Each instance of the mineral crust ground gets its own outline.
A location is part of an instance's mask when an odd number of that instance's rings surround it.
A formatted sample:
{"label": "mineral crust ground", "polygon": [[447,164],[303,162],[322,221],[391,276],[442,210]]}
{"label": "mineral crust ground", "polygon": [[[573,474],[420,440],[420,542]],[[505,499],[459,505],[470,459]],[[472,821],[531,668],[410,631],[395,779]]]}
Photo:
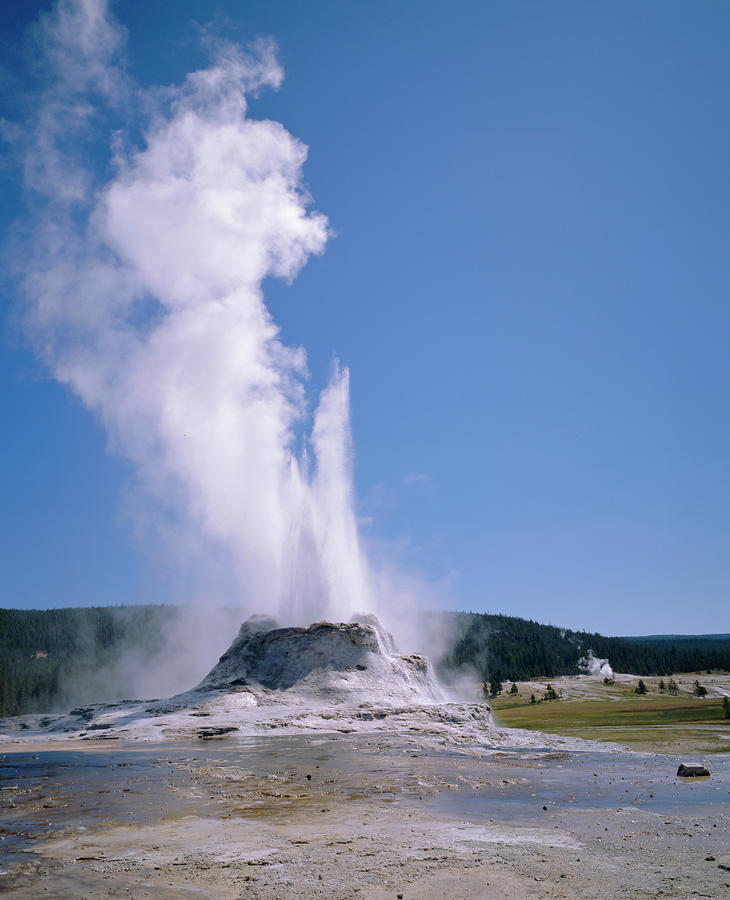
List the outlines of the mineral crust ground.
{"label": "mineral crust ground", "polygon": [[13,898],[153,897],[158,898],[438,898],[683,898],[730,896],[730,758],[715,756],[710,779],[679,780],[674,757],[624,752],[510,746],[460,745],[419,733],[333,733],[244,737],[231,732],[217,739],[140,745],[70,740],[41,744],[3,745],[0,757],[1,836],[0,893]]}

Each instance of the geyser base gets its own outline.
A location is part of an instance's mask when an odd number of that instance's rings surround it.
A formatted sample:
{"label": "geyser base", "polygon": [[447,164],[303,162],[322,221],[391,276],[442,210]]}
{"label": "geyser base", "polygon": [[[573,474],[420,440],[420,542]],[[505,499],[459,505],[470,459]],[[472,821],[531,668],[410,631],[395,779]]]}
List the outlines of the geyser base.
{"label": "geyser base", "polygon": [[358,733],[417,735],[424,746],[455,746],[478,755],[486,755],[501,747],[519,745],[525,748],[568,748],[587,745],[574,739],[494,728],[488,704],[447,702],[424,656],[397,656],[390,638],[375,617],[361,617],[366,620],[354,623],[316,623],[306,628],[277,628],[272,621],[257,616],[245,622],[231,647],[195,689],[168,699],[89,705],[65,715],[27,716],[5,721],[0,743],[78,739],[82,741],[156,742],[162,740],[221,740],[230,742],[248,736],[267,734]]}

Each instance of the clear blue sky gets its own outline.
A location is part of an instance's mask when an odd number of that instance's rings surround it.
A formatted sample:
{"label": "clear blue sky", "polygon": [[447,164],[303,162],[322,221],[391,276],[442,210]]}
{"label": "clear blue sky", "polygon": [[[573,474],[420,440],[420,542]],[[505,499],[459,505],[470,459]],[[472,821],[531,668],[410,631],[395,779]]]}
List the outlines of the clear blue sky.
{"label": "clear blue sky", "polygon": [[[730,6],[723,2],[350,2],[209,2],[182,0],[151,4],[120,0],[113,11],[129,32],[130,70],[141,84],[172,83],[206,62],[195,28],[216,16],[218,31],[239,42],[268,34],[277,41],[286,76],[280,91],[262,93],[250,114],[279,121],[310,147],[305,173],[316,209],[326,213],[337,235],[291,284],[267,280],[267,301],[286,342],[307,348],[313,396],[323,386],[335,355],[350,367],[358,508],[369,541],[390,543],[406,566],[443,585],[444,603],[456,608],[500,612],[611,634],[730,631],[730,276],[728,160],[730,156]],[[121,510],[129,471],[107,448],[105,433],[76,400],[45,373],[18,332],[12,280],[3,279],[0,342],[0,548],[3,606],[38,607],[175,600],[175,584],[141,553]],[[22,32],[46,4],[15,0],[4,7],[0,48],[1,117],[18,117],[26,78]],[[10,163],[1,170],[3,227],[22,214],[19,176]]]}

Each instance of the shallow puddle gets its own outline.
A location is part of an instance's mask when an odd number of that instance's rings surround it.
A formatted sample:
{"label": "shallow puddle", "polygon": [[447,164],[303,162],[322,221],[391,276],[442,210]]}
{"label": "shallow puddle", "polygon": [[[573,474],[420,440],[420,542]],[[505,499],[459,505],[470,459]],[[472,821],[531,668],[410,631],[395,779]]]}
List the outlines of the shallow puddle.
{"label": "shallow puddle", "polygon": [[499,763],[503,776],[503,784],[470,790],[459,790],[438,795],[429,801],[440,812],[478,821],[500,818],[515,819],[534,818],[536,807],[547,806],[546,812],[568,808],[593,809],[637,808],[662,815],[709,815],[730,810],[730,757],[715,757],[710,763],[710,778],[677,778],[676,771],[680,760],[674,757],[608,753],[574,752],[561,754],[545,753],[543,758],[531,751],[529,766],[523,753],[499,754]]}
{"label": "shallow puddle", "polygon": [[706,817],[728,812],[730,797],[730,757],[715,757],[710,764],[711,778],[677,779],[678,758],[615,752],[498,751],[481,758],[451,750],[435,751],[419,749],[401,739],[368,736],[296,735],[236,739],[190,744],[170,744],[83,751],[54,750],[0,754],[0,850],[3,872],[29,860],[43,840],[114,825],[146,825],[183,816],[262,819],[291,823],[298,815],[310,819],[356,802],[397,805],[456,820],[534,823],[542,817],[554,827],[573,811],[639,809],[664,816],[676,815]]}

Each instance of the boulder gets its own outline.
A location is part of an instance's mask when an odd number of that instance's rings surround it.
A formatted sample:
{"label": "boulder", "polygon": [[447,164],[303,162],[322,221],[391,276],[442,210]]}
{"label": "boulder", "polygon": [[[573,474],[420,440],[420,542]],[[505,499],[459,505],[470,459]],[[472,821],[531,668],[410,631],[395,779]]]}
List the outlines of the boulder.
{"label": "boulder", "polygon": [[706,767],[698,763],[691,763],[685,764],[683,763],[678,766],[677,775],[679,777],[709,776],[710,774]]}

